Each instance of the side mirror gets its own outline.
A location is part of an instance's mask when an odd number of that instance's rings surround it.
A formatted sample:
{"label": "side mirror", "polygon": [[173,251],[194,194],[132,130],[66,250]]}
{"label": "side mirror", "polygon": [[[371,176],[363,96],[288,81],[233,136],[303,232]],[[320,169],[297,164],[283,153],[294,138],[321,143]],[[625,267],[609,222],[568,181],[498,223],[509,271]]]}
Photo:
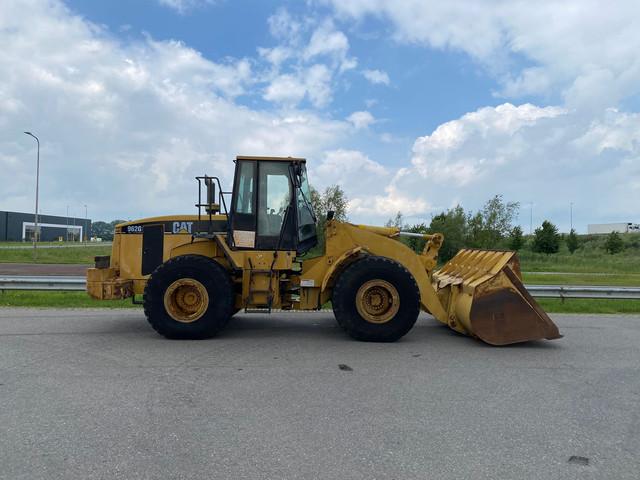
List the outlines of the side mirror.
{"label": "side mirror", "polygon": [[206,199],[207,197],[206,203],[209,204],[215,203],[215,185],[212,178],[206,177],[205,176],[206,194]]}
{"label": "side mirror", "polygon": [[215,214],[219,212],[220,208],[219,204],[215,203],[215,184],[213,178],[205,176],[206,196],[206,200],[205,211],[209,214]]}

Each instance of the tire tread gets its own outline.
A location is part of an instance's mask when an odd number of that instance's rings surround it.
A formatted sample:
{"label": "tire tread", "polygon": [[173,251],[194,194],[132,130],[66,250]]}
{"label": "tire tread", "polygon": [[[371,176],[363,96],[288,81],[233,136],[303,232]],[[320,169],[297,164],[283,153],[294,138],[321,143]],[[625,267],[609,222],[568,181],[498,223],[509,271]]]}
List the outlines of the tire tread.
{"label": "tire tread", "polygon": [[[333,309],[338,325],[355,339],[362,341],[392,342],[397,340],[410,331],[417,319],[420,309],[420,292],[417,284],[413,276],[404,266],[392,259],[386,257],[369,255],[362,258],[347,267],[340,275],[333,289],[332,300]],[[401,311],[389,323],[378,325],[369,324],[353,311],[355,303],[355,295],[357,288],[353,287],[353,283],[360,276],[366,275],[371,272],[381,272],[402,277],[407,284],[402,290],[398,289],[401,296]],[[415,305],[403,306],[403,302],[412,302],[415,298]]]}
{"label": "tire tread", "polygon": [[[146,318],[153,329],[162,336],[172,339],[201,339],[210,338],[218,334],[229,322],[233,314],[233,285],[227,271],[213,259],[200,255],[187,254],[172,258],[157,267],[151,275],[145,285],[143,307]],[[187,271],[196,271],[202,273],[206,273],[215,287],[217,299],[222,297],[222,301],[216,301],[214,310],[210,311],[214,306],[210,306],[204,317],[191,324],[180,324],[172,319],[167,319],[168,316],[164,308],[164,292],[168,286],[166,278],[172,278],[178,272],[185,272]],[[230,301],[225,300],[225,296],[229,297]],[[212,298],[211,291],[209,291],[210,299]]]}

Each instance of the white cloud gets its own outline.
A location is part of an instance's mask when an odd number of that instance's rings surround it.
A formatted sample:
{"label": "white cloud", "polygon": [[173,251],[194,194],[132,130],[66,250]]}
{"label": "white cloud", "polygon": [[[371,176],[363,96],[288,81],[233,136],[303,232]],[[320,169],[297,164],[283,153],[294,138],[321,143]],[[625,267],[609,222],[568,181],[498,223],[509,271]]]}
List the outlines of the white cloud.
{"label": "white cloud", "polygon": [[[637,92],[640,81],[640,64],[637,60],[637,53],[640,49],[640,19],[637,0],[622,0],[606,5],[597,0],[548,0],[534,3],[522,0],[490,4],[460,0],[444,2],[436,0],[407,0],[400,2],[389,0],[327,0],[341,17],[361,19],[367,16],[384,17],[392,23],[396,40],[403,43],[419,44],[438,49],[451,49],[465,52],[484,65],[500,79],[504,87],[503,93],[510,96],[529,94],[547,95],[556,91],[563,91],[564,98],[573,106],[605,107],[617,104],[622,99]],[[519,71],[516,66],[525,63]]]}
{"label": "white cloud", "polygon": [[332,92],[330,84],[332,79],[331,71],[323,64],[316,64],[307,68],[301,69],[296,75],[288,74],[282,74],[274,77],[264,91],[263,98],[269,101],[283,104],[289,107],[294,107],[306,97],[314,107],[320,108],[328,104],[332,97]]}
{"label": "white cloud", "polygon": [[[477,209],[493,195],[502,194],[507,201],[534,202],[534,227],[548,218],[568,231],[568,204],[574,202],[574,222],[582,232],[586,230],[586,223],[613,221],[637,221],[637,201],[640,197],[640,114],[623,113],[611,108],[592,121],[583,119],[578,112],[555,106],[543,107],[527,104],[516,106],[507,103],[493,107],[485,107],[443,124],[414,142],[410,164],[394,168],[385,166],[359,151],[342,149],[328,151],[320,162],[311,164],[311,181],[320,188],[337,182],[344,189],[349,199],[349,213],[352,221],[382,224],[400,210],[410,222],[429,222],[432,215],[461,203],[466,209]],[[529,217],[524,214],[521,223],[528,231]]]}
{"label": "white cloud", "polygon": [[[640,88],[635,74],[638,63],[628,52],[638,44],[625,23],[615,32],[611,26],[619,12],[605,11],[598,31],[592,3],[568,13],[543,2],[541,9],[553,20],[548,31],[570,35],[554,37],[534,25],[539,13],[533,12],[527,28],[522,17],[470,6],[471,17],[454,3],[434,4],[425,22],[434,28],[426,33],[423,23],[408,18],[407,5],[414,7],[416,19],[426,19],[421,2],[399,2],[395,13],[381,0],[373,5],[360,0],[341,3],[340,13],[354,17],[381,12],[393,21],[398,41],[464,50],[504,80],[504,94],[563,92],[565,102],[557,106],[503,105],[481,108],[445,123],[417,138],[403,165],[396,156],[392,168],[373,143],[367,153],[343,148],[346,138],[376,121],[368,111],[355,112],[341,122],[295,107],[305,101],[319,110],[329,105],[346,67],[355,63],[335,24],[279,11],[268,23],[279,44],[258,50],[258,58],[211,61],[181,42],[148,38],[133,43],[117,40],[105,29],[71,13],[61,2],[53,0],[5,0],[0,7],[0,160],[0,171],[11,179],[0,192],[0,205],[7,209],[31,209],[35,142],[20,132],[32,129],[42,140],[41,173],[41,202],[44,213],[63,213],[67,204],[76,215],[86,202],[92,218],[136,217],[151,214],[192,211],[196,173],[220,174],[228,188],[235,154],[297,155],[309,157],[312,183],[320,188],[339,182],[348,193],[353,221],[382,223],[398,210],[418,221],[460,200],[468,208],[476,208],[493,195],[501,192],[507,200],[535,201],[534,222],[547,218],[562,224],[569,202],[574,202],[574,220],[583,214],[584,222],[636,220],[640,184],[640,115],[611,107]],[[277,105],[278,110],[256,110],[238,103],[255,91]],[[515,53],[534,64],[511,74],[500,62]],[[315,33],[329,38],[328,47],[312,46]],[[583,39],[574,17],[585,18]],[[402,141],[384,133],[380,141]],[[604,47],[593,42],[599,34]],[[517,8],[505,3],[506,12]],[[593,59],[584,53],[593,48]]]}
{"label": "white cloud", "polygon": [[[556,107],[541,108],[528,104],[517,107],[507,103],[496,107],[486,107],[474,112],[465,114],[462,118],[442,124],[431,134],[419,138],[414,142],[412,164],[423,177],[429,176],[445,182],[452,181],[461,186],[469,183],[488,170],[490,165],[498,166],[503,164],[514,150],[519,149],[519,138],[515,135],[524,127],[536,124],[539,119],[553,118],[566,113],[563,109]],[[476,150],[471,149],[460,157],[460,151],[470,138],[486,139],[492,136],[500,136],[500,140]]]}
{"label": "white cloud", "polygon": [[332,93],[330,85],[332,77],[330,70],[325,64],[315,64],[306,70],[304,77],[308,95],[312,104],[317,107],[322,107],[328,104],[331,99]]}
{"label": "white cloud", "polygon": [[[346,187],[352,176],[360,174],[367,176],[369,180],[375,181],[376,177],[382,177],[389,174],[388,170],[382,165],[372,160],[367,156],[361,152],[356,150],[338,149],[337,150],[327,151],[322,159],[318,164],[311,167],[316,180],[322,185],[327,186],[335,183]],[[361,182],[353,182],[359,183],[362,188]],[[361,191],[368,191],[367,188]],[[340,175],[335,174],[340,171]]]}
{"label": "white cloud", "polygon": [[[170,40],[161,42],[148,38],[145,46],[155,60],[156,73],[167,79],[181,86],[189,86],[194,85],[213,88],[216,92],[225,96],[232,97],[242,94],[245,90],[245,86],[250,85],[253,79],[250,62],[246,59],[231,59],[223,63],[215,63],[206,59],[197,51],[188,47],[181,42]],[[136,62],[128,60],[128,68],[136,78]]]}
{"label": "white cloud", "polygon": [[263,97],[269,101],[294,105],[298,104],[304,97],[306,95],[307,89],[300,79],[295,76],[287,74],[283,74],[272,80],[265,90]]}
{"label": "white cloud", "polygon": [[416,197],[411,194],[406,194],[398,191],[393,185],[386,186],[382,194],[365,196],[352,198],[349,202],[349,213],[357,218],[373,218],[376,224],[381,224],[394,217],[397,212],[401,212],[405,218],[412,217],[423,218],[420,216],[431,209],[430,204],[426,202],[424,198]]}
{"label": "white cloud", "polygon": [[170,8],[176,11],[181,14],[185,14],[190,11],[194,9],[215,4],[217,0],[157,0],[159,4]]}
{"label": "white cloud", "polygon": [[334,67],[337,65],[340,73],[357,67],[357,59],[354,57],[348,57],[349,46],[349,42],[346,35],[342,32],[336,29],[332,20],[325,20],[313,32],[305,49],[302,54],[302,57],[306,62],[319,56],[328,57]]}
{"label": "white cloud", "polygon": [[366,128],[375,122],[375,118],[370,112],[366,111],[355,111],[346,119],[353,124],[356,129]]}
{"label": "white cloud", "polygon": [[379,223],[401,211],[406,215],[411,215],[427,211],[430,207],[425,199],[401,192],[394,185],[384,184],[393,174],[388,168],[373,160],[363,153],[356,150],[339,149],[326,152],[321,161],[310,166],[310,176],[314,185],[321,190],[329,185],[338,184],[345,192],[349,201],[349,216],[354,221],[370,221]]}
{"label": "white cloud", "polygon": [[637,153],[640,148],[640,114],[636,113],[624,113],[612,108],[607,110],[603,116],[592,123],[584,135],[574,141],[576,146],[587,149],[598,154],[604,153],[608,150],[615,152],[625,152],[630,154]]}
{"label": "white cloud", "polygon": [[386,0],[326,0],[342,21],[361,20],[369,16],[389,21],[397,44],[421,45],[427,48],[464,52],[487,70],[502,86],[496,96],[538,95],[546,99],[561,99],[558,106],[546,107],[507,104],[483,108],[441,125],[432,132],[415,140],[410,166],[398,169],[388,188],[412,198],[428,199],[429,210],[420,212],[428,220],[429,213],[461,201],[469,208],[477,208],[492,195],[502,192],[508,200],[535,201],[538,219],[549,218],[563,225],[569,201],[581,206],[584,222],[605,221],[638,221],[635,206],[640,198],[640,162],[639,115],[618,110],[624,101],[640,94],[640,63],[636,60],[640,45],[640,17],[636,0],[622,0],[606,8],[597,0],[542,1],[535,4],[521,0],[490,5],[465,1],[408,0],[401,2]]}
{"label": "white cloud", "polygon": [[258,51],[261,57],[266,59],[269,62],[275,66],[278,67],[284,62],[294,56],[293,50],[290,48],[282,46],[279,46],[271,48],[265,48],[259,47]]}
{"label": "white cloud", "polygon": [[[535,222],[548,218],[566,228],[568,218],[564,209],[571,201],[580,206],[573,210],[587,222],[634,218],[637,213],[636,203],[628,200],[640,196],[640,115],[609,110],[595,120],[586,120],[575,111],[557,107],[539,107],[528,104],[518,106],[505,104],[495,107],[486,107],[441,125],[430,134],[419,138],[414,142],[411,166],[399,169],[390,183],[391,191],[401,192],[408,197],[422,199],[433,207],[420,212],[423,218],[458,201],[468,208],[477,208],[494,194],[503,194],[506,200],[536,203]],[[593,200],[594,192],[598,192],[598,201]]]}
{"label": "white cloud", "polygon": [[385,132],[380,135],[380,140],[384,143],[393,143],[399,141],[397,137],[392,134],[388,132]]}
{"label": "white cloud", "polygon": [[297,44],[300,39],[300,35],[304,27],[303,23],[294,17],[284,8],[279,8],[277,12],[269,17],[267,21],[269,26],[270,32],[274,37],[282,39],[291,44]]}
{"label": "white cloud", "polygon": [[321,55],[328,55],[341,57],[345,56],[349,48],[349,41],[344,33],[335,29],[334,23],[328,20],[320,25],[317,29],[315,29],[303,54],[305,59],[309,59]]}
{"label": "white cloud", "polygon": [[271,63],[272,69],[265,77],[268,84],[264,89],[263,98],[269,101],[283,104],[288,107],[294,106],[306,99],[316,108],[322,108],[331,101],[337,80],[344,72],[357,68],[357,58],[349,56],[349,40],[343,32],[336,29],[332,19],[327,19],[318,22],[308,18],[301,19],[291,15],[286,9],[280,8],[268,21],[272,35],[282,42],[274,47],[258,47],[259,55]]}
{"label": "white cloud", "polygon": [[373,84],[379,84],[390,85],[390,80],[388,74],[384,71],[375,69],[377,70],[365,70],[362,72],[364,76],[367,80]]}
{"label": "white cloud", "polygon": [[[148,39],[133,43],[123,43],[111,37],[108,31],[74,15],[61,2],[32,0],[28,9],[23,1],[3,1],[0,10],[0,42],[3,46],[0,64],[0,150],[0,171],[12,179],[0,191],[0,205],[6,209],[23,210],[32,208],[35,142],[23,134],[22,130],[32,130],[42,141],[40,197],[42,212],[62,214],[70,204],[72,214],[79,214],[80,205],[88,204],[91,218],[135,218],[143,215],[193,211],[196,183],[192,177],[204,173],[220,175],[229,189],[234,155],[241,154],[287,155],[315,157],[338,142],[351,128],[347,122],[331,120],[310,112],[292,109],[276,112],[254,110],[236,103],[234,98],[251,85],[253,74],[250,60],[231,59],[218,63],[206,59],[196,51],[179,42]],[[317,102],[327,97],[322,88],[322,72],[313,72],[308,88]]]}

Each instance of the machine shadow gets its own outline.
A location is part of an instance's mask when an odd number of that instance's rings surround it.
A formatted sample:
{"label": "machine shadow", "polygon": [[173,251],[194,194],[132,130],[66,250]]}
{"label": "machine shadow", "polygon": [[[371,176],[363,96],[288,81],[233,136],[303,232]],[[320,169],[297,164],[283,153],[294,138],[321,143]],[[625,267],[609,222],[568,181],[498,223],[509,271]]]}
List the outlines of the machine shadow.
{"label": "machine shadow", "polygon": [[235,338],[245,338],[249,339],[291,337],[297,337],[303,339],[323,337],[338,340],[343,339],[350,340],[347,334],[340,329],[333,317],[315,313],[310,314],[306,313],[300,314],[293,313],[264,314],[244,314],[240,313],[233,317],[226,328],[217,337],[226,339]]}
{"label": "machine shadow", "polygon": [[[226,328],[210,341],[223,340],[295,338],[306,340],[319,338],[336,341],[353,342],[355,341],[339,327],[331,314],[300,312],[287,312],[271,314],[238,314],[233,317]],[[406,336],[394,343],[435,346],[449,348],[484,349],[501,350],[505,349],[536,350],[545,350],[563,348],[559,343],[545,340],[539,340],[501,346],[493,346],[455,331],[442,324],[428,314],[421,314],[413,329]],[[151,327],[143,316],[114,317],[103,323],[100,333],[121,334],[133,334],[162,339]]]}

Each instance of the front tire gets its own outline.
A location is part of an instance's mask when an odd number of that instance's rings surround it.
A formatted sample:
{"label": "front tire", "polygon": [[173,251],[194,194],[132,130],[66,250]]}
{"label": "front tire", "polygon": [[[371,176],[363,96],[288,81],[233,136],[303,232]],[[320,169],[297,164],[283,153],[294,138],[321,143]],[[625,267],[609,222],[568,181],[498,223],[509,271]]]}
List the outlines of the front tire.
{"label": "front tire", "polygon": [[360,341],[389,342],[396,341],[410,331],[416,321],[420,311],[420,295],[418,287],[411,273],[400,264],[388,258],[375,256],[367,256],[348,266],[340,275],[333,290],[332,305],[338,324],[352,337]]}
{"label": "front tire", "polygon": [[201,339],[213,337],[227,325],[233,313],[234,292],[231,280],[224,268],[210,258],[198,255],[183,255],[171,259],[156,268],[147,282],[144,294],[144,310],[148,321],[154,330],[167,338],[174,339]]}

